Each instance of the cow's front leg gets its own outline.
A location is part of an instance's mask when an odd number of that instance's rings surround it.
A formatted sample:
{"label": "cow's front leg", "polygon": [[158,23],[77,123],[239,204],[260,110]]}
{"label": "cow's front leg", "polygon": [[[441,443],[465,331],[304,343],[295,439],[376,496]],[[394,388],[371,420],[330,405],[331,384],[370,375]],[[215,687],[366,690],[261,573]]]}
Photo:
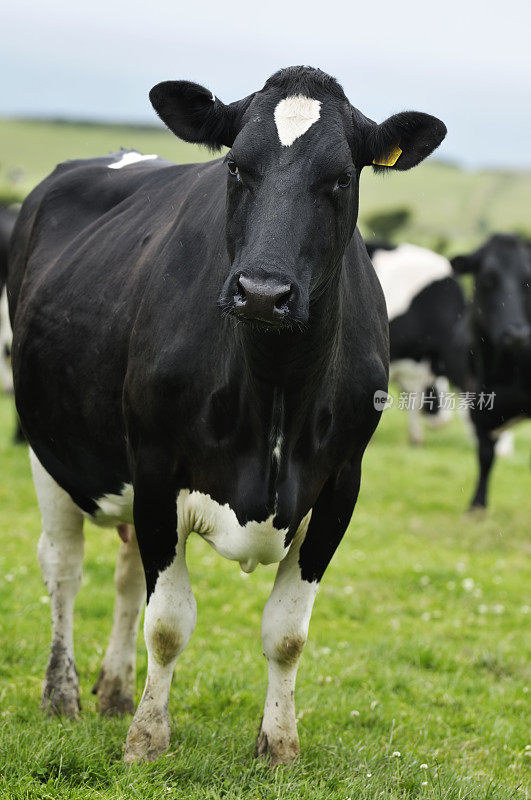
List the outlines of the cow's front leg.
{"label": "cow's front leg", "polygon": [[[144,632],[148,655],[148,671],[144,692],[128,733],[124,758],[126,762],[141,760],[154,760],[169,746],[170,737],[169,698],[172,677],[177,658],[187,645],[196,623],[196,603],[190,585],[185,557],[186,533],[181,530],[177,536],[176,497],[163,497],[154,489],[153,493],[138,497],[135,487],[135,524],[146,577],[148,599],[145,613]],[[155,514],[158,520],[152,525],[148,524]]]}
{"label": "cow's front leg", "polygon": [[145,597],[145,577],[135,532],[133,526],[120,526],[125,531],[120,548],[114,577],[116,592],[113,626],[109,643],[93,693],[97,694],[100,713],[108,714],[134,713],[134,697],[136,646],[139,616]]}
{"label": "cow's front leg", "polygon": [[299,754],[299,744],[295,714],[295,686],[299,660],[306,641],[311,614],[318,585],[317,581],[302,580],[299,562],[300,545],[306,531],[303,527],[297,534],[287,556],[279,566],[273,589],[264,609],[262,620],[262,648],[268,663],[268,685],[264,711],[255,751],[256,756],[270,754],[272,764],[289,763]]}
{"label": "cow's front leg", "polygon": [[476,431],[478,439],[479,475],[475,493],[471,502],[470,510],[479,509],[484,509],[487,504],[487,492],[489,479],[495,456],[495,441],[489,432],[482,428],[476,427]]}
{"label": "cow's front leg", "polygon": [[270,755],[272,766],[290,763],[300,752],[295,713],[295,685],[299,660],[306,641],[313,605],[319,583],[348,525],[359,489],[359,468],[347,467],[340,476],[327,484],[315,505],[307,531],[303,525],[298,531],[286,558],[280,563],[272,593],[264,609],[262,621],[262,638],[263,650],[268,662],[268,686],[264,711],[254,755]]}

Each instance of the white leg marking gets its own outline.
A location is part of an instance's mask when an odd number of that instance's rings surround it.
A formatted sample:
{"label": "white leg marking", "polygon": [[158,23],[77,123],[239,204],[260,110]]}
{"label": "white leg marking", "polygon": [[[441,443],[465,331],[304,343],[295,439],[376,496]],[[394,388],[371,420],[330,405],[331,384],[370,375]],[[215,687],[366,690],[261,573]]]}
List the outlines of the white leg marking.
{"label": "white leg marking", "polygon": [[495,448],[495,452],[498,457],[508,457],[513,456],[515,452],[514,441],[514,433],[510,430],[505,430],[501,432],[496,441]]}
{"label": "white leg marking", "polygon": [[422,404],[422,394],[426,388],[434,383],[435,378],[427,361],[418,362],[411,359],[402,359],[392,363],[390,370],[390,380],[397,383],[401,391],[406,392],[410,395],[408,399],[409,423],[409,438],[412,445],[422,444],[424,437],[420,411]]}
{"label": "white leg marking", "polygon": [[274,117],[281,145],[288,146],[292,145],[294,141],[308,131],[313,124],[320,118],[320,111],[321,105],[320,101],[301,95],[294,95],[281,100],[277,105],[274,112]]}
{"label": "white leg marking", "polygon": [[35,487],[42,517],[43,529],[38,548],[38,554],[44,580],[51,599],[52,627],[52,646],[43,687],[42,706],[52,712],[75,716],[79,710],[79,686],[74,656],[73,635],[73,613],[75,597],[81,585],[84,542],[83,537],[83,515],[68,495],[51,477],[44,469],[31,450],[30,457]]}
{"label": "white leg marking", "polygon": [[189,581],[185,557],[186,536],[180,533],[174,560],[159,576],[145,611],[144,631],[148,654],[148,675],[143,695],[128,733],[124,758],[126,762],[156,759],[168,746],[170,738],[169,697],[172,676],[177,659],[186,646],[194,629],[196,621],[196,604]]}
{"label": "white leg marking", "polygon": [[299,531],[285,560],[280,563],[273,589],[264,609],[262,620],[262,640],[263,650],[268,662],[268,686],[262,723],[256,746],[256,755],[270,754],[272,764],[288,763],[299,754],[299,743],[296,724],[294,694],[299,659],[305,644],[313,605],[318,586],[317,582],[310,583],[301,579],[299,563],[299,551],[306,532],[308,517],[304,526]]}
{"label": "white leg marking", "polygon": [[145,599],[145,577],[134,529],[129,525],[130,539],[121,542],[114,578],[116,590],[113,625],[109,643],[98,679],[92,691],[97,694],[100,713],[134,713],[134,694],[136,651],[136,644],[140,612]]}

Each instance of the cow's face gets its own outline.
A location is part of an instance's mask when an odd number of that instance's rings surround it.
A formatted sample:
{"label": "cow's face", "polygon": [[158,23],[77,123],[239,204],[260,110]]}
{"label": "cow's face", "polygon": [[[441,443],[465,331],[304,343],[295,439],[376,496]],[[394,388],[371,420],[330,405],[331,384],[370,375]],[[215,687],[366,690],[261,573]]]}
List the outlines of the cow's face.
{"label": "cow's face", "polygon": [[491,237],[484,246],[470,255],[458,256],[452,260],[452,266],[457,273],[471,273],[475,280],[475,288],[473,310],[474,320],[483,337],[499,350],[515,350],[530,343],[531,333],[531,255],[528,247],[515,236],[498,234]]}
{"label": "cow's face", "polygon": [[221,309],[264,329],[303,328],[309,319],[311,301],[321,295],[340,271],[345,250],[357,221],[359,177],[363,167],[375,163],[377,169],[409,169],[431,153],[445,137],[445,125],[434,117],[416,112],[403,112],[378,125],[351,106],[337,82],[319,70],[296,67],[283,70],[269,79],[262,90],[238,102],[226,105],[204,88],[187,82],[164,82],[150,92],[151,101],[164,122],[181,138],[213,147],[230,147],[225,159],[227,187],[226,237],[230,268],[218,301]]}

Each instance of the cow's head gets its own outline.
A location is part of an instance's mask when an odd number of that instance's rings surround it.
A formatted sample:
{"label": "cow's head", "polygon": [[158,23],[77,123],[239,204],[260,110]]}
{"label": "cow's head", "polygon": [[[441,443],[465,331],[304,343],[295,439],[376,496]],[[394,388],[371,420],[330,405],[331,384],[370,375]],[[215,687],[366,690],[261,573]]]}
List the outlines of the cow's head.
{"label": "cow's head", "polygon": [[359,178],[363,166],[374,165],[376,170],[406,170],[418,164],[436,148],[445,136],[446,128],[440,120],[420,112],[401,112],[378,125],[351,106],[338,82],[319,70],[296,66],[279,71],[268,80],[263,89],[242,100],[226,105],[200,85],[182,81],[160,83],[151,90],[150,99],[161,119],[179,138],[214,148],[231,148],[226,156],[227,186],[226,239],[231,267],[218,301],[222,309],[267,328],[303,327],[309,317],[311,300],[319,296],[335,277],[357,221]]}
{"label": "cow's head", "polygon": [[512,350],[529,344],[531,335],[531,254],[528,247],[517,236],[502,234],[493,235],[479,250],[467,255],[456,256],[452,261],[453,270],[459,274],[473,274],[475,283],[473,310],[474,321],[483,337],[497,349]]}

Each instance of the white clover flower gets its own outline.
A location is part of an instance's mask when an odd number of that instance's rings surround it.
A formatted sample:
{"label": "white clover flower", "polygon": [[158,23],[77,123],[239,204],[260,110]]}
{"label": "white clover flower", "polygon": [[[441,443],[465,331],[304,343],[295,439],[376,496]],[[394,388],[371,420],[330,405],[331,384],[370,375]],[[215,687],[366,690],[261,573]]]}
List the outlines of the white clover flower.
{"label": "white clover flower", "polygon": [[422,764],[420,764],[420,769],[427,770],[428,768],[428,764],[424,763]]}
{"label": "white clover flower", "polygon": [[474,579],[472,577],[468,577],[462,580],[462,587],[467,591],[471,591],[474,589],[475,583]]}
{"label": "white clover flower", "polygon": [[400,757],[401,755],[400,751],[395,751],[392,753],[392,757]]}
{"label": "white clover flower", "polygon": [[372,772],[367,772],[366,775],[368,778],[372,777]]}

